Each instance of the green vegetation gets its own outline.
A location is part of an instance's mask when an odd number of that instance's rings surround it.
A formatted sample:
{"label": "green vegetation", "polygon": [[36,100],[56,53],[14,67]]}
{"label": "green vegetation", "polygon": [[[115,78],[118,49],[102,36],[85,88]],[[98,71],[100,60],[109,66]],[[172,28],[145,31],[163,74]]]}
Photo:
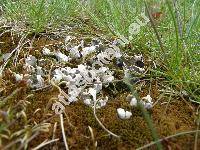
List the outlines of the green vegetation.
{"label": "green vegetation", "polygon": [[[158,40],[152,27],[152,23],[145,26],[146,27],[141,27],[139,34],[135,35],[131,42],[132,48],[130,51],[137,52],[141,52],[145,54],[152,60],[156,63],[157,67],[150,70],[153,72],[151,73],[165,77],[168,85],[173,87],[181,93],[183,91],[187,91],[190,95],[193,100],[200,102],[200,91],[199,87],[200,83],[200,66],[199,45],[200,37],[199,33],[200,29],[200,2],[196,0],[194,1],[174,2],[167,0],[166,2],[160,1],[149,2],[147,6],[149,7],[152,13],[161,12],[162,14],[161,18],[154,23],[156,27],[155,27],[159,35],[160,40],[162,43],[163,49],[157,41]],[[96,23],[100,27],[107,31],[107,33],[113,34],[117,36],[120,34],[128,39],[128,30],[131,23],[134,23],[135,19],[140,16],[140,15],[145,8],[144,1],[134,1],[126,0],[128,1],[106,0],[99,1],[97,0],[91,0],[86,7],[86,11]],[[155,2],[158,6],[152,6]],[[147,46],[148,43],[151,46]],[[149,15],[146,13],[147,17]]]}
{"label": "green vegetation", "polygon": [[12,0],[4,0],[3,7],[5,10],[5,14],[6,18],[12,21],[13,21],[19,25],[24,26],[25,30],[29,32],[34,32],[38,33],[45,30],[47,27],[61,25],[62,21],[66,21],[71,16],[77,13],[78,9],[76,9],[77,4],[76,1],[72,0],[47,0],[49,1],[43,0],[30,0],[32,1],[26,0],[22,0],[13,2]]}
{"label": "green vegetation", "polygon": [[[0,26],[1,27],[1,18],[5,18],[10,27],[14,26],[27,35],[37,35],[48,32],[51,29],[62,28],[63,25],[75,26],[81,32],[91,33],[100,32],[109,39],[119,39],[124,36],[128,40],[130,35],[129,31],[130,25],[140,19],[143,12],[151,20],[145,25],[140,27],[140,32],[134,36],[125,46],[119,45],[120,50],[129,54],[142,53],[145,59],[146,73],[142,77],[149,79],[144,90],[148,89],[148,94],[151,89],[154,82],[150,82],[155,79],[159,87],[156,89],[160,95],[154,96],[160,100],[166,95],[168,103],[173,99],[184,108],[184,104],[178,102],[178,100],[183,99],[187,102],[193,102],[200,105],[200,0],[177,1],[173,0],[73,0],[0,0],[0,10]],[[20,82],[24,87],[18,88],[19,85],[10,83],[13,79],[6,76],[11,80],[7,83],[5,79],[0,78],[0,123],[3,122],[0,126],[0,150],[2,143],[10,139],[14,141],[7,145],[7,149],[11,147],[15,144],[21,148],[29,148],[29,142],[41,132],[45,132],[45,138],[49,140],[49,128],[51,123],[46,123],[45,113],[53,113],[48,111],[51,104],[50,99],[57,96],[57,92],[48,91],[46,95],[42,93],[37,94],[29,93],[25,89],[27,86]],[[170,114],[174,123],[168,122],[171,118],[163,119],[163,114],[166,115],[166,112],[161,115],[162,110],[162,106],[156,106],[156,115],[148,111],[141,105],[135,110],[129,106],[124,102],[125,96],[121,98],[123,94],[119,92],[121,95],[109,103],[109,107],[113,107],[97,111],[103,116],[100,120],[105,119],[109,129],[124,136],[123,138],[131,143],[135,139],[139,141],[144,137],[148,139],[140,143],[145,144],[153,139],[158,149],[162,149],[160,135],[166,135],[176,130],[176,126],[183,122],[175,122],[179,116],[172,117],[178,112]],[[94,127],[99,125],[93,115],[92,110],[79,102],[74,108],[69,107],[67,110],[72,115],[68,117],[65,113],[65,116],[69,122],[67,122],[69,128],[76,131],[77,139],[84,145],[84,141],[77,130],[81,129],[83,133],[87,134],[87,130],[80,127],[86,128],[89,126]],[[132,118],[131,123],[122,121],[119,123],[114,115],[117,111],[113,106],[118,107],[121,105],[131,109],[137,118]],[[141,89],[127,83],[133,95],[139,100],[141,95]],[[99,140],[102,145],[110,140],[103,132],[101,128],[97,127],[101,132]],[[191,110],[188,108],[181,113],[184,119],[190,116]],[[44,115],[40,119],[32,120],[38,112]],[[140,124],[137,120],[139,119],[146,133],[138,132],[140,129]],[[29,98],[34,105],[27,109]],[[13,121],[20,125],[11,129]],[[168,133],[168,127],[163,127],[167,131],[162,131],[162,124],[170,127]],[[187,121],[191,124],[194,115]],[[5,28],[0,28],[0,36],[3,32]],[[138,139],[133,135],[129,135],[130,132],[136,134]],[[170,110],[171,111],[176,108],[175,103]],[[53,123],[58,121],[52,116]],[[93,146],[97,143],[92,138]],[[142,113],[147,122],[142,119]],[[73,144],[73,139],[68,140]],[[84,28],[80,30],[82,23]],[[81,123],[77,124],[79,118]],[[4,88],[7,84],[9,88]],[[69,131],[68,135],[71,135],[71,131]],[[23,93],[19,92],[22,88]],[[138,144],[136,147],[143,146]],[[198,139],[198,133],[195,138]],[[39,45],[35,44],[38,49]],[[20,89],[15,91],[14,88]],[[146,130],[148,126],[150,130]],[[120,142],[116,140],[114,143]],[[43,101],[38,102],[38,99]],[[155,125],[153,120],[156,120]],[[110,119],[106,118],[107,115]],[[9,74],[9,71],[5,73]]]}

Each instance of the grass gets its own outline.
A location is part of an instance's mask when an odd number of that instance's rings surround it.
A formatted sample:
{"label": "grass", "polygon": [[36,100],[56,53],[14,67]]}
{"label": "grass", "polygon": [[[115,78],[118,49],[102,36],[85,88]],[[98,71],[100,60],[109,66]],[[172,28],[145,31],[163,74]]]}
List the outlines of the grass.
{"label": "grass", "polygon": [[[167,80],[169,84],[174,86],[176,90],[181,91],[186,90],[194,100],[200,102],[199,91],[198,87],[200,83],[200,67],[198,50],[199,32],[200,26],[199,17],[200,11],[199,6],[199,1],[175,2],[167,0],[165,1],[154,1],[148,2],[147,6],[150,7],[150,11],[155,11],[152,7],[153,4],[157,3],[157,11],[161,11],[163,15],[161,21],[157,21],[156,26],[156,31],[159,33],[160,37],[154,36],[155,30],[153,30],[151,25],[147,25],[144,27],[142,27],[138,35],[134,36],[134,39],[130,42],[133,46],[131,50],[137,52],[142,52],[149,56],[153,60],[157,63],[157,68],[152,70],[157,74],[164,75]],[[108,34],[114,35],[120,37],[119,35],[126,37],[128,40],[128,31],[129,27],[141,13],[144,8],[144,1],[128,1],[104,0],[100,1],[96,0],[91,0],[86,7],[86,11],[96,23],[100,27],[107,31]],[[161,40],[163,47],[163,51],[160,47],[160,43],[157,42],[157,40]],[[151,47],[146,46],[147,42],[151,44]]]}
{"label": "grass", "polygon": [[141,2],[139,1],[134,1],[128,0],[124,2],[123,1],[123,5],[121,5],[122,2],[114,0],[115,1],[109,0],[104,0],[100,1],[94,0],[90,0],[85,7],[87,13],[90,15],[94,22],[97,22],[97,26],[98,25],[109,33],[117,34],[128,35],[128,32],[129,26],[134,20],[137,15],[141,10]]}
{"label": "grass", "polygon": [[[124,37],[129,39],[129,26],[136,21],[137,18],[141,18],[140,14],[144,12],[146,16],[149,16],[151,21],[146,25],[141,27],[140,31],[137,35],[133,35],[133,39],[124,47],[119,47],[126,52],[138,53],[142,53],[156,65],[149,65],[148,71],[152,78],[157,77],[161,77],[166,79],[159,84],[166,87],[171,87],[170,91],[176,90],[176,94],[172,95],[177,97],[186,98],[194,102],[200,103],[200,58],[199,54],[200,28],[200,1],[194,0],[179,2],[167,0],[160,1],[156,0],[143,1],[139,0],[131,1],[133,0],[91,0],[84,3],[77,0],[30,0],[32,1],[24,0],[17,1],[9,0],[4,0],[0,2],[4,11],[3,15],[7,20],[12,22],[21,28],[23,28],[23,32],[28,33],[28,34],[45,32],[49,28],[55,28],[64,24],[68,24],[71,18],[77,18],[87,16],[94,24],[100,28],[102,32],[112,38],[119,38]],[[49,124],[41,124],[33,126],[28,126],[25,110],[21,110],[18,114],[24,121],[26,126],[18,132],[11,134],[5,123],[0,125],[0,139],[13,137],[13,141],[17,138],[21,140],[16,142],[24,141],[23,147],[26,148],[31,139],[40,131],[48,132],[47,127]],[[152,136],[155,142],[149,144],[157,144],[158,149],[162,149],[159,138],[154,127],[150,116],[143,107],[141,109],[151,131]],[[15,112],[11,111],[9,107],[6,107],[9,121],[14,119]],[[163,15],[158,19],[152,19],[152,14],[160,11]],[[63,118],[61,118],[62,133],[64,138],[65,139]],[[29,134],[30,129],[34,131],[33,137]],[[11,135],[7,137],[3,134],[8,131]],[[57,139],[46,142],[46,144],[59,140]],[[3,108],[4,104],[0,103],[0,108]],[[38,147],[45,145],[45,141],[40,145]],[[68,149],[68,144],[65,143],[66,149]],[[7,145],[8,148],[13,145]],[[126,48],[128,44],[130,47]],[[188,94],[183,94],[185,92]]]}
{"label": "grass", "polygon": [[18,24],[25,27],[27,32],[34,32],[36,33],[43,32],[47,27],[61,25],[62,21],[66,21],[68,19],[78,11],[76,5],[77,5],[76,1],[72,0],[47,0],[49,1],[43,0],[38,0],[34,1],[34,0],[29,1],[27,0],[17,1],[13,2],[12,0],[4,0],[3,4],[5,12],[6,18],[12,21],[14,21]]}
{"label": "grass", "polygon": [[[154,141],[158,141],[159,138],[156,130],[151,117],[148,112],[141,103],[139,103],[139,107],[141,111],[142,112],[144,117],[151,132],[152,138],[153,136]],[[136,91],[137,91],[135,87],[133,86],[132,85],[129,80],[131,79],[126,79],[125,77],[124,81],[128,86],[129,87],[132,94],[136,99],[140,100],[140,98],[137,93]],[[158,150],[162,150],[163,148],[161,143],[159,142],[157,142],[156,145]]]}

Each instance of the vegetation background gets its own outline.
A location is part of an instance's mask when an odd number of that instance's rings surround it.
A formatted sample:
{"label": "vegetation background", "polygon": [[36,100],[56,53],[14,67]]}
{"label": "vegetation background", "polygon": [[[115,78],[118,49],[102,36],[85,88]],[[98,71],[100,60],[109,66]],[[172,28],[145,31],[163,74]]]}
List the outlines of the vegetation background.
{"label": "vegetation background", "polygon": [[[147,60],[151,60],[154,64],[148,64],[149,79],[160,78],[159,85],[165,89],[160,95],[160,99],[165,96],[168,98],[168,102],[174,99],[178,100],[183,99],[188,103],[196,105],[200,104],[200,18],[200,0],[184,0],[182,1],[174,0],[92,0],[0,0],[0,12],[1,22],[0,33],[1,37],[5,32],[11,32],[17,35],[39,35],[43,33],[49,33],[55,29],[60,29],[65,28],[65,25],[69,25],[70,27],[77,26],[77,31],[73,32],[99,34],[104,36],[108,39],[113,39],[120,38],[120,36],[129,37],[129,28],[130,24],[135,22],[142,12],[150,18],[150,22],[145,26],[141,27],[140,31],[137,35],[133,35],[133,39],[124,47],[120,47],[124,53],[142,53]],[[37,126],[28,125],[28,121],[25,129],[17,132],[12,136],[24,134],[21,147],[27,148],[30,140],[28,129],[45,131],[49,124],[43,123]],[[7,139],[11,138],[7,133],[11,134],[7,126],[8,122],[0,124],[0,145],[4,142],[3,137],[7,136]],[[5,110],[10,118],[14,117],[13,106],[8,104],[6,108],[0,101],[0,109]],[[151,127],[151,120],[147,115],[147,120],[149,119],[151,130],[151,135],[154,134],[154,126]],[[7,147],[12,147],[16,141],[8,140],[10,145]],[[154,140],[158,140],[155,134]],[[88,122],[96,124],[91,120]],[[110,123],[110,128],[114,128]],[[0,110],[1,114],[4,112]],[[138,147],[143,145],[136,145]],[[81,105],[79,107],[85,107]]]}

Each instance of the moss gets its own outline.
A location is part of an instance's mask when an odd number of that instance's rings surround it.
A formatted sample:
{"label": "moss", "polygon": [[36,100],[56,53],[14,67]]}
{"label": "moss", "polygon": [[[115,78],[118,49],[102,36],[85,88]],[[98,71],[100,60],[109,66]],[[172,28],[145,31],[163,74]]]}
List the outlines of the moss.
{"label": "moss", "polygon": [[[93,142],[91,138],[91,134],[88,127],[89,126],[93,129],[95,141],[97,141],[98,149],[134,149],[139,147],[152,141],[152,137],[140,110],[138,108],[132,107],[126,99],[129,90],[125,85],[120,82],[115,85],[117,92],[113,94],[112,87],[104,88],[103,95],[109,95],[109,100],[106,106],[97,110],[97,116],[105,126],[108,129],[122,138],[118,139],[108,135],[107,132],[103,130],[96,120],[93,114],[93,109],[85,105],[80,101],[76,102],[65,107],[66,116],[64,116],[64,121],[65,131],[70,149],[82,149],[86,147],[93,149]],[[55,115],[51,109],[52,103],[50,99],[54,97],[57,97],[58,91],[54,89],[43,90],[36,92],[32,92],[22,83],[16,83],[12,75],[7,71],[5,71],[5,78],[4,76],[6,90],[0,94],[3,96],[7,96],[16,89],[21,87],[23,89],[11,98],[9,100],[5,107],[1,108],[3,110],[7,110],[9,106],[13,109],[20,100],[25,100],[31,103],[26,106],[25,112],[28,120],[28,125],[33,126],[37,123],[46,122],[51,123],[50,131],[46,133],[42,133],[36,138],[38,139],[30,142],[29,149],[36,146],[46,139],[51,139],[53,134],[53,127],[56,121],[58,124],[55,136],[61,140],[56,143],[59,148],[63,148],[64,144],[62,141],[62,135],[59,122],[59,116]],[[196,129],[194,121],[196,117],[194,113],[196,106],[188,102],[193,108],[193,109],[183,101],[174,99],[167,107],[161,103],[169,100],[163,97],[153,108],[150,113],[152,117],[160,138],[188,130],[192,130]],[[178,146],[184,149],[190,149],[193,145],[194,137],[186,135],[180,138],[177,138],[163,142],[166,147],[171,147],[175,150]],[[116,109],[120,107],[132,112],[133,116],[127,120],[122,120],[118,118]],[[10,129],[12,133],[20,130],[26,125],[23,118],[18,118]],[[34,43],[35,49],[41,50],[42,45],[56,43],[59,39],[51,41],[46,38],[42,38]],[[8,40],[7,44],[3,48],[5,53],[11,51],[14,47],[11,43],[9,34],[7,34],[3,37],[1,37],[5,42]],[[151,94],[155,103],[160,94],[159,92],[157,83],[152,82]],[[149,91],[149,82],[144,85],[139,93],[141,97],[146,96]],[[16,107],[11,117],[16,118],[16,113],[23,109],[20,107]],[[36,52],[30,50],[30,54],[35,55]],[[25,98],[32,93],[34,97]],[[3,124],[7,124],[5,120],[2,120]],[[33,113],[38,109],[40,109],[37,113]],[[8,143],[10,141],[5,141],[4,144]],[[38,57],[42,57],[37,52]],[[50,149],[54,145],[49,145]],[[20,71],[21,67],[16,69]]]}

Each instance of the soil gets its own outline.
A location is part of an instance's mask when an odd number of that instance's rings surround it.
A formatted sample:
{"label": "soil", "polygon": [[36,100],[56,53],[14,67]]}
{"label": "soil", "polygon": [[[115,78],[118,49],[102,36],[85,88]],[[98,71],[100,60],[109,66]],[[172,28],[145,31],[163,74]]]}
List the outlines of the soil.
{"label": "soil", "polygon": [[[97,110],[97,116],[105,126],[108,129],[122,138],[118,139],[107,134],[101,127],[96,120],[93,114],[93,109],[86,105],[80,101],[76,102],[65,107],[64,123],[67,140],[70,149],[95,149],[95,141],[97,144],[97,149],[118,149],[122,150],[129,149],[135,149],[140,147],[153,141],[150,131],[144,118],[141,111],[138,108],[130,106],[128,100],[127,102],[126,97],[130,92],[124,87],[115,94],[110,94],[109,100],[106,106]],[[19,88],[19,91],[7,101],[5,106],[1,108],[3,112],[10,107],[14,107],[13,111],[17,112],[22,106],[16,106],[21,100],[30,102],[26,107],[25,111],[27,118],[27,123],[32,126],[41,123],[50,123],[50,127],[48,132],[40,132],[38,136],[31,141],[28,146],[28,149],[35,147],[41,143],[46,139],[52,139],[52,137],[59,138],[59,141],[42,148],[45,149],[65,149],[61,130],[59,116],[54,113],[51,109],[53,103],[52,98],[58,97],[58,89],[51,87],[37,91],[32,91],[27,87],[25,82],[16,82],[13,76],[8,69],[15,70],[17,69],[10,63],[5,70],[1,82],[1,88],[5,88],[0,94],[2,98],[7,96],[15,90]],[[152,118],[158,134],[161,139],[171,135],[186,131],[196,130],[197,128],[196,121],[197,117],[196,113],[197,109],[197,105],[186,100],[181,99],[177,97],[173,97],[169,102],[169,97],[165,96],[160,99],[159,98],[161,94],[158,82],[162,82],[158,79],[153,79],[150,86],[150,81],[142,81],[143,85],[139,92],[140,96],[147,96],[150,87],[151,94],[154,102],[158,101],[152,109],[148,111]],[[194,148],[195,134],[186,134],[181,136],[168,139],[169,140],[163,140],[162,144],[165,149],[173,149],[188,150]],[[53,40],[41,35],[39,39],[34,41],[33,48],[21,49],[30,54],[35,55],[42,50],[42,46],[53,44],[58,44],[64,41],[60,38]],[[0,38],[0,47],[2,53],[10,53],[17,45],[19,38],[17,37],[12,38],[10,33],[5,33]],[[121,120],[117,115],[116,109],[120,107],[132,112],[133,116],[127,120]],[[25,126],[23,119],[17,119],[9,125],[9,130],[13,133],[19,130]],[[91,138],[89,127],[91,127],[94,135],[94,139]],[[55,133],[53,132],[54,126],[57,121],[57,127]],[[23,58],[25,53],[21,52],[19,58]],[[5,140],[3,144],[6,145],[10,140]],[[155,144],[149,148],[152,149],[156,149]],[[198,147],[200,147],[200,139],[198,139]],[[104,92],[113,93],[108,89]],[[31,35],[29,39],[33,38]]]}

